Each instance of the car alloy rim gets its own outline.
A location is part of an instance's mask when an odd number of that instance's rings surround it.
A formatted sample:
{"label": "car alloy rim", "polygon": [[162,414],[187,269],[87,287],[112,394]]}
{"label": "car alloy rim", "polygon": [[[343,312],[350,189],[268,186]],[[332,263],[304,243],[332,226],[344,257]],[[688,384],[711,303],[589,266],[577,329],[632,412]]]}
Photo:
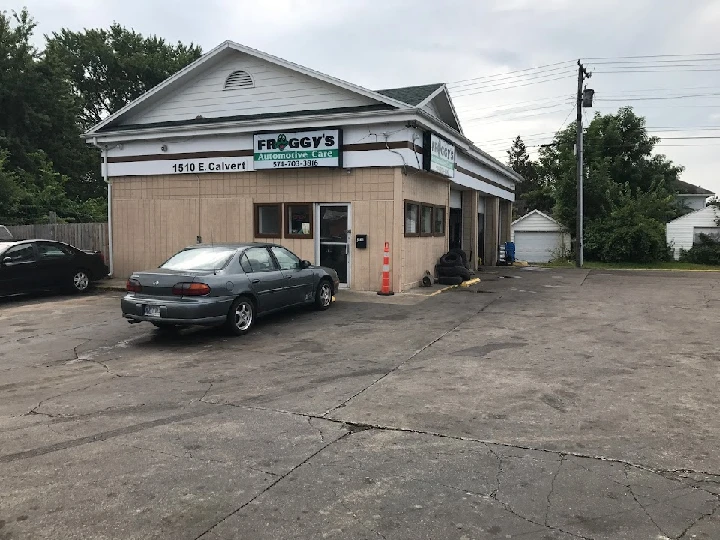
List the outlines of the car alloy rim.
{"label": "car alloy rim", "polygon": [[238,305],[235,312],[235,323],[238,329],[243,331],[248,329],[252,323],[252,307],[247,303],[243,302]]}
{"label": "car alloy rim", "polygon": [[332,295],[331,294],[331,290],[329,285],[327,284],[323,284],[321,288],[321,293],[320,293],[322,305],[324,306],[328,306],[330,304]]}
{"label": "car alloy rim", "polygon": [[87,275],[83,272],[79,272],[73,277],[73,282],[76,289],[80,290],[84,290],[88,287],[89,283],[89,279]]}

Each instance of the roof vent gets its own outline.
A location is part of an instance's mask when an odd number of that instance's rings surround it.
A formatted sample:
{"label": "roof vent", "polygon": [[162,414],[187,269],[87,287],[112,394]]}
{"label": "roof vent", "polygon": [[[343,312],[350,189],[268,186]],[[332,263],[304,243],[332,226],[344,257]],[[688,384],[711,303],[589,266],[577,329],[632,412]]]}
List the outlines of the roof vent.
{"label": "roof vent", "polygon": [[242,70],[238,70],[231,73],[227,78],[225,82],[224,89],[249,88],[254,87],[254,83],[252,78],[248,72]]}

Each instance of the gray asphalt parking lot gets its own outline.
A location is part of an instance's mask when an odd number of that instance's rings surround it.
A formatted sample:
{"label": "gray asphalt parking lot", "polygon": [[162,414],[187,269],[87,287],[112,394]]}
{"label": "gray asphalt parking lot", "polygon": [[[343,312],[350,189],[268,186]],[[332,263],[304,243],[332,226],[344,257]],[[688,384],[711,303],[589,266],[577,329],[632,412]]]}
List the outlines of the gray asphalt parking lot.
{"label": "gray asphalt parking lot", "polygon": [[479,285],[430,297],[400,295],[390,299],[340,292],[336,305],[326,312],[295,310],[263,320],[248,337],[231,338],[216,330],[189,330],[176,337],[161,336],[145,325],[129,325],[119,317],[119,293],[0,300],[0,538],[130,538],[215,539],[219,538],[554,539],[720,539],[720,431],[718,386],[719,274],[508,269],[484,274]]}

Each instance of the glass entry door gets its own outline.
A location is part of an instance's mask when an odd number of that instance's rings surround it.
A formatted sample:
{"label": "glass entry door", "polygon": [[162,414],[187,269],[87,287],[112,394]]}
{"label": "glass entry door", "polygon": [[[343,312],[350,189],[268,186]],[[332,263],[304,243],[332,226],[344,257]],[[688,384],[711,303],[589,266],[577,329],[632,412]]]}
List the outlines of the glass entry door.
{"label": "glass entry door", "polygon": [[318,204],[316,212],[316,259],[320,265],[334,269],[338,275],[341,285],[347,286],[350,278],[350,248],[349,244],[350,234],[350,204]]}

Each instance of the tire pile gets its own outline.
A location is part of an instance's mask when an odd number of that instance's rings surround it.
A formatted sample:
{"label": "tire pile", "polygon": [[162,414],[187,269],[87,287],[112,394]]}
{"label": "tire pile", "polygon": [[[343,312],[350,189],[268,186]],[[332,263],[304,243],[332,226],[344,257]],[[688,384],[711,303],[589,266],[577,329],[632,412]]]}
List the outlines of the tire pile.
{"label": "tire pile", "polygon": [[467,255],[463,250],[457,249],[452,249],[440,258],[438,263],[435,268],[438,277],[437,282],[446,285],[458,285],[464,281],[469,280],[474,273],[469,269],[468,259]]}

